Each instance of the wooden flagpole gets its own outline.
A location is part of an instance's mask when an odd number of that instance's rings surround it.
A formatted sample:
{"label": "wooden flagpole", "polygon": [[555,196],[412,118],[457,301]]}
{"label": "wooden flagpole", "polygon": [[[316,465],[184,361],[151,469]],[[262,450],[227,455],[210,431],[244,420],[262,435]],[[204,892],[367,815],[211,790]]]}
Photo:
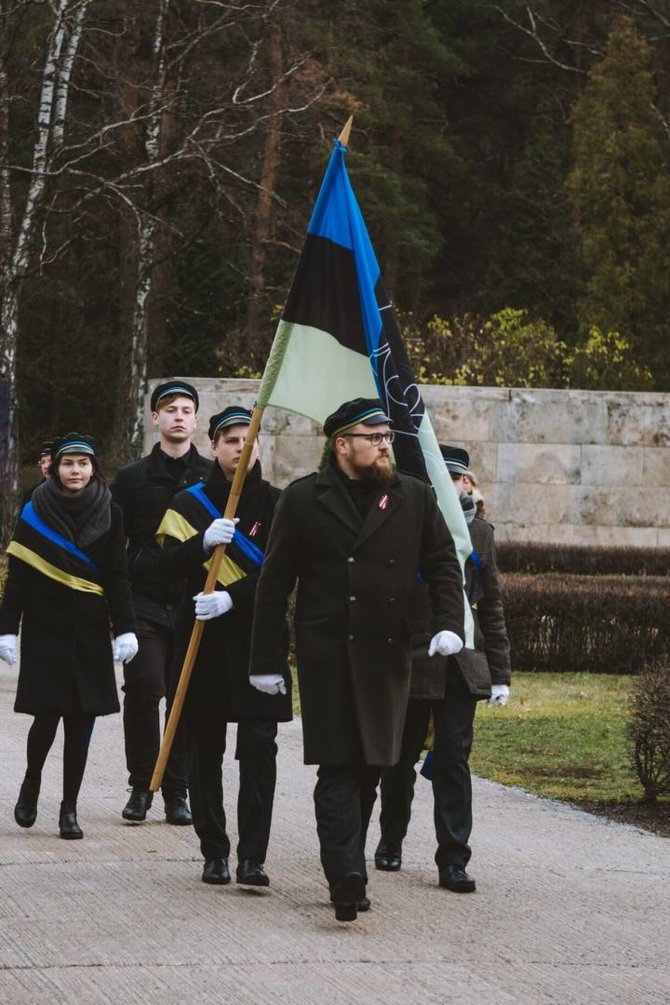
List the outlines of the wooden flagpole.
{"label": "wooden flagpole", "polygon": [[[193,668],[199,649],[204,628],[206,622],[196,619],[193,628],[159,752],[150,784],[150,791],[155,792],[160,788],[176,732]],[[254,443],[258,435],[263,410],[254,407],[224,513],[224,517],[230,519],[234,518],[244,483]],[[215,547],[212,554],[211,563],[203,590],[206,595],[214,590],[226,546],[222,544]]]}

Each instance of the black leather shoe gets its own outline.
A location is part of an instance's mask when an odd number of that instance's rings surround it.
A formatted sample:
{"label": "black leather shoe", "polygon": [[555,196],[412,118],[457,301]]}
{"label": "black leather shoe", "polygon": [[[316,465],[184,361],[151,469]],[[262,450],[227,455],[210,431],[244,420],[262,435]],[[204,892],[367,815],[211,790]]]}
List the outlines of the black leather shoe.
{"label": "black leather shoe", "polygon": [[165,815],[167,823],[179,826],[192,825],[192,816],[185,798],[181,796],[173,796],[165,801]]}
{"label": "black leather shoe", "polygon": [[153,792],[133,788],[129,799],[122,812],[123,818],[131,822],[141,822],[146,819],[147,811],[151,807],[153,799]]}
{"label": "black leather shoe", "polygon": [[357,904],[357,908],[358,912],[367,912],[371,908],[371,903],[370,899],[365,895]]}
{"label": "black leather shoe", "polygon": [[401,846],[397,846],[387,845],[380,843],[375,852],[375,865],[378,870],[394,872],[400,870],[402,858],[401,855]]}
{"label": "black leather shoe", "polygon": [[357,872],[350,872],[331,887],[330,898],[334,905],[336,920],[344,922],[356,920],[359,903],[365,899],[365,882],[361,874]]}
{"label": "black leather shoe", "polygon": [[231,879],[228,867],[228,862],[226,858],[215,858],[217,859],[206,860],[203,867],[202,882],[210,884],[226,885],[230,883]]}
{"label": "black leather shoe", "polygon": [[15,820],[19,826],[26,828],[32,827],[35,822],[37,815],[37,805],[40,788],[40,781],[36,781],[24,779],[14,811]]}
{"label": "black leather shoe", "polygon": [[79,839],[83,838],[83,832],[78,824],[76,813],[76,803],[61,801],[59,821],[60,837],[64,839]]}
{"label": "black leather shoe", "polygon": [[439,870],[439,885],[453,892],[460,893],[468,893],[475,892],[476,888],[476,884],[474,879],[468,875],[464,867],[459,865],[449,865]]}
{"label": "black leather shoe", "polygon": [[261,864],[253,862],[249,860],[241,860],[237,866],[236,875],[236,883],[244,885],[262,887],[266,887],[270,885],[270,881]]}

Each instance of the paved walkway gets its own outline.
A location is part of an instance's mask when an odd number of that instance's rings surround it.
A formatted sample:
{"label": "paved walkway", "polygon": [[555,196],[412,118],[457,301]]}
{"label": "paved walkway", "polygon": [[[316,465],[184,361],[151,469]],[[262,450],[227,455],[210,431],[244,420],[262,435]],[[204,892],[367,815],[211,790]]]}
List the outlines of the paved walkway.
{"label": "paved walkway", "polygon": [[[479,885],[476,895],[460,896],[438,889],[433,856],[430,786],[418,780],[416,810],[400,874],[371,873],[372,910],[352,925],[338,925],[329,906],[318,860],[312,804],[314,769],[302,765],[299,722],[281,727],[279,771],[274,829],[267,869],[273,883],[268,891],[246,891],[236,886],[210,887],[200,883],[201,861],[192,830],[164,824],[160,797],[145,825],[125,825],[119,815],[126,798],[120,715],[97,720],[78,810],[85,840],[67,843],[57,837],[61,744],[59,736],[46,768],[37,824],[27,832],[14,825],[13,809],[24,768],[24,740],[31,719],[11,713],[16,674],[0,664],[0,705],[3,771],[0,780],[0,1002],[10,1005],[140,1003],[167,1005],[283,1002],[292,1005],[323,1003],[472,1003],[476,1005],[515,1003],[660,1003],[670,1001],[670,841],[481,781],[476,781],[473,872]],[[235,762],[227,766],[228,806],[234,806]]]}

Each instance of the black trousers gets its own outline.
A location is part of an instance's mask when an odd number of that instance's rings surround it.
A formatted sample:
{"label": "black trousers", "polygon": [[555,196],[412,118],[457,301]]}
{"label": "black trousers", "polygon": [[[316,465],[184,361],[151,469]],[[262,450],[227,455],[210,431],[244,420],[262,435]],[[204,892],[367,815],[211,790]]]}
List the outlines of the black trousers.
{"label": "black trousers", "polygon": [[[237,756],[240,776],[237,809],[238,835],[237,856],[239,861],[246,859],[262,865],[265,861],[269,842],[276,777],[277,721],[264,718],[240,720],[237,726]],[[226,747],[227,723],[219,718],[190,715],[183,720],[183,732],[187,758],[189,795],[194,828],[200,840],[203,859],[229,858],[230,842],[227,832],[222,775],[223,758]]]}
{"label": "black trousers", "polygon": [[321,863],[330,888],[350,872],[359,872],[367,883],[367,873],[365,859],[365,838],[371,813],[376,797],[376,788],[380,772],[380,767],[355,764],[340,765],[319,765],[314,793],[315,812]]}
{"label": "black trousers", "polygon": [[[138,619],[136,633],[139,645],[138,652],[134,659],[124,666],[124,695],[123,716],[126,762],[129,774],[129,784],[134,788],[148,791],[160,747],[161,731],[159,706],[162,699],[170,694],[170,673],[172,668],[174,635],[172,631]],[[173,796],[186,796],[187,785],[183,741],[180,728],[178,727],[164,774],[162,785],[163,796],[167,799]]]}
{"label": "black trousers", "polygon": [[431,710],[433,714],[435,732],[432,765],[432,781],[434,800],[434,816],[437,844],[435,859],[439,870],[448,865],[466,865],[471,857],[469,841],[472,828],[472,787],[468,762],[473,740],[473,727],[476,703],[470,694],[456,682],[448,683],[445,698],[436,701],[410,699],[403,736],[401,756],[397,765],[383,770],[381,777],[381,811],[380,815],[381,843],[399,848],[408,830],[416,775],[415,768],[426,736]]}

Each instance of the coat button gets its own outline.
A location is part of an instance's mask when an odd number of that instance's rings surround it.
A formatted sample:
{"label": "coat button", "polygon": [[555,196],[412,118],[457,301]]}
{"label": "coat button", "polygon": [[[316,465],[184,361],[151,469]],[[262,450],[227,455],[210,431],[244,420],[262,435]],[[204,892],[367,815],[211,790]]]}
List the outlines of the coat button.
{"label": "coat button", "polygon": [[351,557],[351,556],[347,558],[347,562],[352,565],[355,561],[354,557]]}
{"label": "coat button", "polygon": [[390,597],[388,602],[391,604],[394,604],[395,602],[395,597]]}
{"label": "coat button", "polygon": [[356,602],[356,596],[350,596],[348,600],[352,603]]}
{"label": "coat button", "polygon": [[388,638],[387,640],[387,644],[391,645],[395,643],[394,642],[393,638]]}
{"label": "coat button", "polygon": [[392,558],[388,560],[388,565],[391,566],[391,567],[396,565],[396,560],[393,558]]}
{"label": "coat button", "polygon": [[349,641],[353,641],[354,639],[354,635],[349,633],[348,638]]}

